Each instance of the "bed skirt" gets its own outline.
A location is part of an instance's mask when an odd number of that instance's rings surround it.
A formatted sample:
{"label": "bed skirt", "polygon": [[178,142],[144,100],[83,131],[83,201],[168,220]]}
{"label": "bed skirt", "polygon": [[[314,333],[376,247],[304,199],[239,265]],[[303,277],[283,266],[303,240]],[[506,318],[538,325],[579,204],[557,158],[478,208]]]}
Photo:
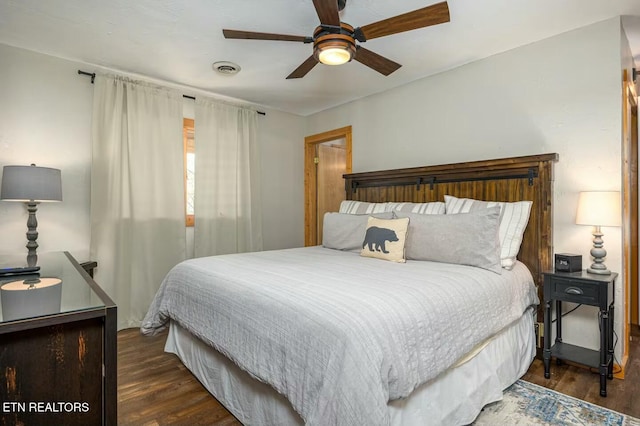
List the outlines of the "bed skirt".
{"label": "bed skirt", "polygon": [[[481,345],[480,348],[434,379],[420,386],[407,398],[390,401],[388,405],[391,422],[393,426],[424,425],[463,425],[471,423],[477,416],[484,405],[501,399],[503,391],[527,371],[535,355],[534,316],[536,311],[531,307],[521,318]],[[164,351],[176,354],[183,363],[218,400],[245,425],[268,426],[283,425],[302,425],[303,421],[285,398],[268,385],[258,381],[227,358],[189,333],[175,322],[172,321]]]}

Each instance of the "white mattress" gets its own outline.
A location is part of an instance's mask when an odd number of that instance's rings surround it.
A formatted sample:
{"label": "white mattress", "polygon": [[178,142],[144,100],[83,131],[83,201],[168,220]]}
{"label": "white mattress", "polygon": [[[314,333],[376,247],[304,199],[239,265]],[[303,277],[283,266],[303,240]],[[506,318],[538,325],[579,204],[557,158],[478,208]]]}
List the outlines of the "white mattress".
{"label": "white mattress", "polygon": [[[491,338],[476,347],[471,358],[467,357],[432,380],[420,386],[406,398],[390,401],[387,406],[392,425],[460,425],[472,423],[484,405],[502,399],[502,391],[523,375],[527,370],[535,355],[535,341],[533,331],[535,310],[531,308],[519,319]],[[196,338],[176,323],[172,321],[165,350],[177,355],[185,365],[217,399],[245,425],[298,425],[303,423],[288,401],[269,386],[253,378],[220,353]]]}

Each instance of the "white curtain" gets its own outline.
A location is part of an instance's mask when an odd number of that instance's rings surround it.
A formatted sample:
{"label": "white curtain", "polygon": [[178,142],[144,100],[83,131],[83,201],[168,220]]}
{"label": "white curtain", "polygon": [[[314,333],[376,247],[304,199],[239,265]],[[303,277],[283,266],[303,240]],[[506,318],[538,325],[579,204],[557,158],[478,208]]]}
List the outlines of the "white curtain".
{"label": "white curtain", "polygon": [[176,264],[185,258],[185,221],[182,136],[182,97],[180,93],[117,77],[97,75],[95,79],[92,130],[91,206],[91,258],[98,262],[96,280],[118,305],[118,329],[139,326],[165,274]]}
{"label": "white curtain", "polygon": [[227,104],[209,99],[198,97],[195,103],[195,224],[194,253],[196,257],[240,252],[257,251],[262,249],[262,239],[259,159],[257,141],[257,126],[256,111]]}

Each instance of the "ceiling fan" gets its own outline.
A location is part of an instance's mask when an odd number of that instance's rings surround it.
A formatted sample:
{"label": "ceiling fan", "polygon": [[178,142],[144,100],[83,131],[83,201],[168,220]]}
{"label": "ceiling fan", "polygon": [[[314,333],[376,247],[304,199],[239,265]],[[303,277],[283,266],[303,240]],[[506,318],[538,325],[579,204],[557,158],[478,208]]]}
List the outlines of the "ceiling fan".
{"label": "ceiling fan", "polygon": [[312,0],[321,24],[314,31],[313,36],[299,36],[223,29],[224,37],[228,39],[247,39],[304,42],[309,44],[313,43],[313,54],[288,76],[287,79],[303,78],[318,62],[330,65],[338,65],[348,62],[353,59],[365,65],[386,76],[397,70],[401,65],[369,50],[356,43],[363,43],[372,39],[443,23],[450,21],[447,2],[442,2],[420,9],[363,26],[355,28],[348,24],[340,21],[339,12],[346,6],[346,0]]}

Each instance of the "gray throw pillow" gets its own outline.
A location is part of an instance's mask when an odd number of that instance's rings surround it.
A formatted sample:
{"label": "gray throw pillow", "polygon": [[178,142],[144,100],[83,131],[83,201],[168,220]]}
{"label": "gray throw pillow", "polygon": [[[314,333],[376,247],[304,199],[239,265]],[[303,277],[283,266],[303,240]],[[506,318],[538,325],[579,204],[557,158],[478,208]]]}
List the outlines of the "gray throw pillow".
{"label": "gray throw pillow", "polygon": [[501,263],[502,267],[509,270],[513,268],[522,242],[524,233],[528,223],[532,202],[530,201],[508,202],[500,202],[492,201],[488,202],[465,198],[461,198],[445,195],[446,214],[452,214],[465,213],[485,208],[489,208],[499,206],[501,210],[499,233],[501,252]]}
{"label": "gray throw pillow", "polygon": [[322,245],[327,248],[350,251],[354,251],[360,252],[366,232],[368,218],[371,216],[382,219],[393,219],[393,212],[380,213],[372,215],[364,214],[349,214],[329,212],[325,213],[323,225],[323,236]]}
{"label": "gray throw pillow", "polygon": [[401,212],[395,212],[397,217],[408,217],[410,221],[408,229],[405,250],[406,258],[414,260],[425,260],[474,266],[489,270],[501,274],[502,270],[500,256],[500,242],[498,233],[500,222],[500,208],[497,206],[456,215],[425,215]]}

